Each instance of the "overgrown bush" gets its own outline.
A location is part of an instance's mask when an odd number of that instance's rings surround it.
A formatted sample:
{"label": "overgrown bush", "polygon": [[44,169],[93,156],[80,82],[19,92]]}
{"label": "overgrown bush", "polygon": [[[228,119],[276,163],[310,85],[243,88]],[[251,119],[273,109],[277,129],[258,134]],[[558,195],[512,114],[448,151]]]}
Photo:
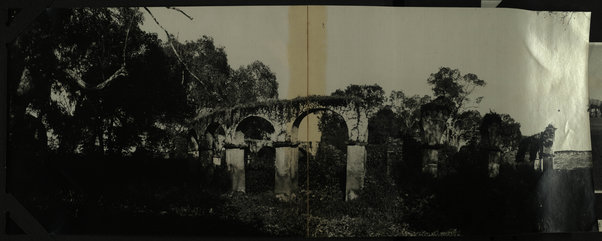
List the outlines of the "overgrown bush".
{"label": "overgrown bush", "polygon": [[304,236],[305,232],[306,215],[305,200],[302,195],[295,195],[289,200],[285,202],[277,199],[272,192],[266,192],[259,194],[252,194],[232,193],[225,196],[225,203],[216,211],[217,215],[226,219],[239,221],[270,236]]}

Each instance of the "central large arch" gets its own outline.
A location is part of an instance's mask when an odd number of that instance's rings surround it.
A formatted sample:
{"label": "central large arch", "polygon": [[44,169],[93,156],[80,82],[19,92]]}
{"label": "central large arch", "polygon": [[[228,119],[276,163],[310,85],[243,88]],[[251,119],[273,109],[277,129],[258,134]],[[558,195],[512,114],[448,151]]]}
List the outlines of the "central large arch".
{"label": "central large arch", "polygon": [[209,160],[213,165],[221,165],[222,163],[223,152],[225,141],[225,131],[224,127],[220,124],[216,122],[209,124],[206,129],[203,136],[204,143],[203,144],[206,156],[201,157]]}
{"label": "central large arch", "polygon": [[271,146],[275,130],[273,123],[269,120],[260,116],[252,115],[243,118],[232,127],[229,136],[230,136],[228,145],[231,145],[226,150],[226,162],[231,173],[232,181],[232,190],[237,191],[246,192],[246,182],[247,178],[245,172],[250,158],[264,146]]}
{"label": "central large arch", "polygon": [[[350,142],[349,135],[349,129],[343,116],[336,112],[327,108],[316,108],[305,111],[295,120],[291,129],[291,140],[299,144],[297,154],[299,176],[307,178],[301,184],[312,190],[322,190],[317,193],[325,191],[337,197],[345,198],[346,189],[347,144]],[[298,135],[299,128],[302,122],[313,114],[318,117],[317,125],[313,124],[307,128],[318,128],[314,131],[321,133],[319,140],[312,139],[302,140]]]}

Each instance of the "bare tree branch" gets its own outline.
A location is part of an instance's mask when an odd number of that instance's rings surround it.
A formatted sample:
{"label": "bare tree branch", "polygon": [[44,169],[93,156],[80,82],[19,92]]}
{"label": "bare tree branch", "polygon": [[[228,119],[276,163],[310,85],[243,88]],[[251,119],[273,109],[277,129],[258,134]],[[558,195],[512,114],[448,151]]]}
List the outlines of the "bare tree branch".
{"label": "bare tree branch", "polygon": [[119,77],[123,77],[127,76],[127,72],[125,68],[125,65],[122,65],[119,69],[112,74],[109,78],[102,82],[94,86],[89,86],[89,84],[82,79],[81,76],[77,75],[74,71],[67,71],[70,77],[71,77],[76,80],[76,82],[81,88],[89,90],[101,90],[108,86],[111,82]]}
{"label": "bare tree branch", "polygon": [[76,83],[82,88],[88,90],[101,90],[108,86],[111,82],[120,77],[124,77],[128,75],[126,68],[125,69],[126,63],[126,56],[127,46],[129,35],[130,30],[133,22],[134,22],[134,15],[130,19],[126,33],[123,50],[122,57],[122,63],[121,67],[114,72],[111,76],[102,82],[94,86],[90,86],[88,83],[83,80],[80,74],[76,74],[75,71],[66,71],[70,77],[76,80]]}
{"label": "bare tree branch", "polygon": [[[68,71],[69,75],[76,80],[76,82],[81,88],[89,90],[99,90],[103,89],[108,86],[111,82],[120,77],[124,77],[128,75],[126,68],[126,61],[127,45],[131,28],[134,21],[134,16],[132,16],[129,21],[124,42],[122,57],[122,63],[121,67],[114,72],[111,76],[104,81],[94,86],[91,86],[82,79],[80,75],[77,74],[73,71]],[[172,49],[178,60],[185,68],[187,72],[203,85],[205,86],[202,80],[191,71],[181,58],[172,42],[173,41],[168,41],[168,42]],[[168,32],[158,21],[148,8],[144,6],[144,8],[151,16],[155,22],[166,34],[169,40],[171,40],[171,35]],[[167,8],[175,10],[183,14],[187,17],[192,20],[193,18],[180,9],[173,7],[167,7]]]}
{"label": "bare tree branch", "polygon": [[126,53],[127,45],[129,34],[131,27],[131,26],[134,21],[134,16],[136,15],[132,15],[132,17],[130,19],[127,30],[126,31],[126,36],[124,42],[123,53],[122,58],[123,56],[123,65],[125,65],[126,61]]}
{"label": "bare tree branch", "polygon": [[197,76],[190,70],[188,66],[182,59],[178,53],[178,52],[173,44],[171,37],[171,36],[167,30],[162,26],[151,12],[147,7],[143,7],[149,14],[155,22],[165,33],[167,35],[168,41],[167,41],[174,53],[178,60],[184,67],[190,75],[194,78],[201,84],[206,87],[206,84]]}
{"label": "bare tree branch", "polygon": [[185,16],[191,20],[193,20],[193,18],[185,12],[182,10],[178,8],[169,6],[166,8],[171,9],[172,9],[181,13]]}

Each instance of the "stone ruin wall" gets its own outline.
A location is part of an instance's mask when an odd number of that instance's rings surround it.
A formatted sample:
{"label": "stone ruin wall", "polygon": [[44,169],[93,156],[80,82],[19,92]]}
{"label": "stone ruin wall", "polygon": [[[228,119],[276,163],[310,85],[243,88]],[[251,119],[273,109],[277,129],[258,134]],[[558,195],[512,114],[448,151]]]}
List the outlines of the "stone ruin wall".
{"label": "stone ruin wall", "polygon": [[592,151],[558,151],[554,153],[553,162],[553,170],[571,170],[585,168],[592,168]]}

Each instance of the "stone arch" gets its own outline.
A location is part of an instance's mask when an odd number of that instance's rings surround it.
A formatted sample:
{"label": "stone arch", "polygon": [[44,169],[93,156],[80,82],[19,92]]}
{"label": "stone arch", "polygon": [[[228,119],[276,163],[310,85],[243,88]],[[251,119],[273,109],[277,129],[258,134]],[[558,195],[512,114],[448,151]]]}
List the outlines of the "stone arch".
{"label": "stone arch", "polygon": [[197,158],[199,157],[199,153],[200,147],[199,149],[200,143],[199,138],[195,129],[192,128],[188,130],[187,137],[187,152],[188,156],[193,158]]}
{"label": "stone arch", "polygon": [[187,136],[190,138],[196,139],[194,140],[198,142],[199,136],[197,134],[196,130],[193,128],[192,128],[188,130]]}
{"label": "stone arch", "polygon": [[[232,190],[235,191],[246,192],[246,179],[245,169],[247,156],[251,148],[249,148],[248,144],[253,145],[271,145],[271,142],[274,138],[276,132],[274,123],[270,119],[260,115],[249,115],[242,118],[230,127],[226,134],[226,163],[232,179]],[[247,138],[241,129],[244,127],[246,121],[253,121],[263,122],[264,128],[268,128],[267,132],[270,133],[269,136],[264,136],[265,133],[261,134],[259,140],[256,139],[252,141],[246,141]]]}
{"label": "stone arch", "polygon": [[213,122],[206,127],[204,133],[204,138],[207,142],[208,148],[216,151],[222,149],[224,144],[226,133],[225,129],[226,130],[222,124],[215,122]]}
{"label": "stone arch", "polygon": [[338,97],[333,98],[334,102],[326,101],[329,97],[314,99],[299,99],[269,103],[259,108],[236,107],[206,114],[198,118],[213,120],[217,119],[227,124],[225,143],[225,158],[232,182],[232,191],[240,191],[245,192],[245,150],[254,141],[245,141],[245,136],[241,132],[239,127],[249,118],[259,118],[267,121],[274,130],[270,138],[258,138],[269,143],[275,150],[275,177],[274,192],[277,197],[286,197],[298,188],[298,128],[302,120],[309,114],[321,111],[327,111],[342,118],[347,130],[346,147],[346,175],[345,200],[356,198],[360,189],[364,186],[366,151],[365,147],[368,137],[368,121],[371,111],[356,101],[346,99],[342,100]]}
{"label": "stone arch", "polygon": [[[293,177],[293,182],[299,183],[299,177],[303,180],[308,173],[311,184],[309,188],[318,188],[326,186],[334,187],[337,191],[332,194],[344,199],[346,190],[347,180],[346,174],[347,170],[348,152],[348,146],[351,141],[350,136],[350,127],[348,119],[340,112],[330,108],[318,107],[306,110],[296,117],[291,126],[291,142],[295,145],[297,145],[291,154],[296,156],[292,159],[297,161],[296,168],[302,172],[297,172]],[[298,137],[299,126],[304,119],[311,114],[320,113],[331,115],[327,120],[340,131],[335,134],[331,131],[327,137],[324,132],[320,143],[302,142]],[[300,154],[305,152],[305,158]],[[309,157],[312,161],[308,162]],[[330,173],[327,175],[323,174]]]}
{"label": "stone arch", "polygon": [[[275,123],[268,118],[260,115],[250,115],[243,118],[232,126],[228,134],[226,139],[229,144],[239,145],[243,145],[245,140],[247,137],[243,132],[240,127],[245,128],[244,125],[250,122],[263,122],[264,128],[268,128],[268,130],[263,130],[271,134],[269,136],[265,136],[259,139],[270,140],[274,140],[276,132],[276,127]],[[270,125],[264,125],[268,123]],[[252,134],[257,134],[256,132]]]}
{"label": "stone arch", "polygon": [[205,152],[201,154],[202,158],[206,159],[214,165],[222,165],[223,150],[225,146],[226,133],[223,125],[217,122],[213,122],[204,129],[203,138],[203,145]]}
{"label": "stone arch", "polygon": [[324,112],[333,113],[342,119],[345,126],[347,130],[347,142],[351,136],[350,127],[349,122],[345,116],[337,111],[324,107],[319,107],[315,108],[311,108],[300,113],[294,120],[291,125],[289,129],[291,143],[299,143],[298,136],[298,130],[301,123],[308,115],[313,114],[320,112]]}

